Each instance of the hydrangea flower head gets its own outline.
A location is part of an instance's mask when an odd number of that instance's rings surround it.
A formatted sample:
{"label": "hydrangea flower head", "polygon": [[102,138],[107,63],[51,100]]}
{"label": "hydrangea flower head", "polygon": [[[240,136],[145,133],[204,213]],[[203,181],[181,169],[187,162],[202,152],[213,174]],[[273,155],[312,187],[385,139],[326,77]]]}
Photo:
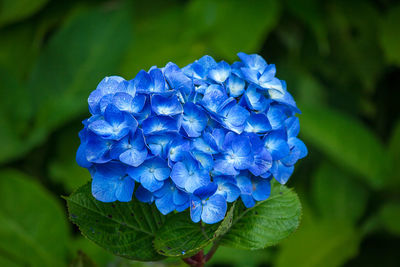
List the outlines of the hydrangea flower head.
{"label": "hydrangea flower head", "polygon": [[117,76],[105,77],[90,95],[88,100],[91,117],[83,122],[84,127],[79,135],[81,144],[77,152],[77,161],[80,166],[89,169],[92,176],[92,194],[98,200],[103,202],[124,201],[138,201],[155,204],[162,214],[189,209],[191,218],[194,222],[217,223],[225,217],[228,204],[240,199],[247,208],[253,207],[256,202],[265,200],[270,196],[272,178],[284,185],[293,173],[295,163],[307,155],[307,148],[298,137],[300,126],[296,114],[300,113],[293,98],[287,90],[285,82],[277,78],[275,65],[269,64],[259,55],[238,53],[240,60],[230,65],[224,61],[216,62],[211,56],[205,56],[181,69],[175,63],[169,63],[163,68],[152,67],[148,72],[141,70],[132,81]]}

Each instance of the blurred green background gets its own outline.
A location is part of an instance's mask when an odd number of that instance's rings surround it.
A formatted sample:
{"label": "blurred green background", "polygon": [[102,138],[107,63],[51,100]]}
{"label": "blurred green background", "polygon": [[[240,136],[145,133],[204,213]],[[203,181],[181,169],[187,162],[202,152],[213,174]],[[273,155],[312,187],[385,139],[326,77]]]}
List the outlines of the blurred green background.
{"label": "blurred green background", "polygon": [[258,1],[199,0],[185,1],[132,1],[114,0],[100,1],[0,0],[0,266],[60,266],[90,264],[89,257],[100,266],[151,266],[180,265],[179,261],[140,264],[127,261],[111,255],[82,237],[76,227],[69,223],[62,195],[67,195],[90,178],[88,172],[75,164],[75,152],[79,144],[78,132],[81,128],[81,120],[88,116],[87,97],[104,76],[117,75],[130,79],[140,70],[154,65],[163,66],[170,60],[182,67],[205,54],[233,63],[237,52],[259,53],[270,63],[276,63],[279,78],[287,81],[289,90],[294,96],[301,110],[301,136],[309,148],[309,156],[298,163],[288,186],[296,188],[303,205],[303,219],[298,231],[278,246],[259,251],[243,251],[220,247],[209,266],[400,266],[400,87],[400,4],[389,0],[361,1],[276,0]]}

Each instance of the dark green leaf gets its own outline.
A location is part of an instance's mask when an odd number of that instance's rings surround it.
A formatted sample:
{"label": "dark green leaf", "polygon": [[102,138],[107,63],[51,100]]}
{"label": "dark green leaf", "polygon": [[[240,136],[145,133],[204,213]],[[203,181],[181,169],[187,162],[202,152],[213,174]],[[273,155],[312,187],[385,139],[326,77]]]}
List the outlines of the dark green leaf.
{"label": "dark green leaf", "polygon": [[132,259],[144,261],[154,261],[164,258],[153,249],[153,240],[158,229],[163,223],[165,218],[158,211],[155,206],[140,202],[136,200],[126,203],[119,202],[111,203],[105,203],[98,201],[92,196],[90,183],[88,183],[66,198],[70,217],[70,220],[78,226],[83,235],[107,250],[117,255]]}
{"label": "dark green leaf", "polygon": [[398,121],[395,125],[394,129],[391,136],[389,144],[389,152],[391,163],[390,167],[391,173],[391,177],[390,175],[391,181],[389,182],[389,186],[397,186],[397,188],[400,184],[400,179],[399,175],[400,171],[400,121]]}
{"label": "dark green leaf", "polygon": [[324,162],[317,170],[314,176],[312,191],[313,191],[314,202],[321,216],[326,219],[338,220],[346,222],[355,223],[364,214],[367,203],[367,199],[368,193],[362,184],[358,182],[349,174],[334,166]]}
{"label": "dark green leaf", "polygon": [[320,107],[300,106],[303,113],[300,117],[300,123],[302,127],[301,133],[307,143],[313,145],[329,156],[339,164],[348,168],[349,170],[361,175],[372,188],[382,188],[386,182],[387,176],[387,154],[380,140],[367,128],[362,123],[346,114],[326,108]]}
{"label": "dark green leaf", "polygon": [[87,106],[87,96],[105,76],[116,75],[116,71],[127,46],[131,39],[130,29],[131,25],[129,15],[125,8],[119,6],[117,10],[109,9],[94,9],[82,12],[74,16],[53,36],[48,45],[40,56],[29,81],[28,87],[38,113],[38,119],[36,123],[36,134],[43,134],[75,116],[83,113]]}
{"label": "dark green leaf", "polygon": [[226,60],[231,60],[236,59],[236,53],[241,52],[254,52],[260,48],[266,36],[273,28],[277,22],[280,14],[280,8],[279,1],[271,0],[265,1],[261,0],[255,1],[225,0],[223,1],[201,0],[191,1],[189,5],[187,14],[191,27],[190,29],[196,37],[199,43],[201,43],[206,47],[210,47],[212,53],[217,53]]}
{"label": "dark green leaf", "polygon": [[7,260],[14,263],[19,266],[64,266],[66,261],[67,253],[68,233],[68,227],[64,211],[56,200],[44,189],[31,178],[19,172],[11,170],[0,171],[0,262]]}
{"label": "dark green leaf", "polygon": [[0,26],[5,24],[14,22],[27,17],[33,14],[42,8],[49,0],[37,0],[33,1],[29,0],[2,0],[0,3]]}
{"label": "dark green leaf", "polygon": [[169,217],[165,223],[157,233],[154,242],[155,249],[161,254],[174,257],[181,256],[190,256],[195,254],[220,236],[226,233],[231,225],[234,208],[234,206],[231,207],[225,218],[220,224],[213,224],[209,225],[198,223],[193,223],[190,218],[190,214],[188,212],[178,213]]}
{"label": "dark green leaf", "polygon": [[298,228],[300,222],[301,212],[301,205],[296,193],[286,187],[275,184],[272,189],[271,196],[266,200],[258,203],[252,208],[246,209],[240,201],[236,205],[234,212],[232,225],[228,233],[223,236],[221,242],[222,245],[245,249],[259,249],[276,244],[288,236]]}
{"label": "dark green leaf", "polygon": [[70,127],[57,135],[53,149],[53,156],[48,164],[49,178],[55,182],[63,185],[67,192],[71,193],[80,186],[91,179],[90,174],[87,169],[80,167],[76,162],[75,156],[80,142],[78,135],[79,130],[83,127],[80,123],[75,123],[74,127]]}
{"label": "dark green leaf", "polygon": [[386,15],[384,20],[381,26],[381,33],[380,38],[381,44],[385,54],[387,61],[388,61],[399,66],[400,64],[400,49],[399,51],[400,43],[400,30],[399,26],[400,22],[400,5],[398,5],[390,9]]}
{"label": "dark green leaf", "polygon": [[330,267],[341,266],[349,259],[353,257],[357,254],[360,240],[360,235],[352,226],[341,221],[335,221],[330,219],[322,221],[312,217],[304,206],[304,216],[302,225],[296,233],[282,243],[280,251],[278,254],[275,266],[280,267],[289,267],[293,266],[300,267],[317,267],[322,266]]}

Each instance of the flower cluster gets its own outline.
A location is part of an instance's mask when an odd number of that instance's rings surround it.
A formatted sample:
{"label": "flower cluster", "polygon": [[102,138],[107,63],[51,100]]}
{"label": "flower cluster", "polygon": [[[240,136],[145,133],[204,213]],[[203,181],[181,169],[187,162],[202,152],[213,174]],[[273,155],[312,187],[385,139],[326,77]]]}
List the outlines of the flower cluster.
{"label": "flower cluster", "polygon": [[294,115],[299,112],[292,97],[287,91],[285,82],[275,77],[275,65],[266,63],[260,55],[239,53],[240,61],[230,65],[224,61],[216,62],[211,56],[205,56],[182,69],[170,62],[163,68],[152,67],[148,72],[141,70],[132,81],[115,76],[104,78],[88,98],[89,108],[92,116],[83,122],[84,128],[80,133],[81,144],[77,153],[77,161],[80,166],[88,168],[92,176],[92,195],[102,202],[131,201],[133,193],[139,201],[155,204],[161,213],[167,214],[175,210],[179,212],[190,208],[191,219],[195,222],[216,223],[225,217],[228,202],[233,202],[240,197],[246,207],[253,207],[256,202],[267,199],[270,194],[270,182],[272,177],[282,184],[286,183],[293,172],[295,163],[307,154],[306,146],[297,137],[299,130],[299,120]]}

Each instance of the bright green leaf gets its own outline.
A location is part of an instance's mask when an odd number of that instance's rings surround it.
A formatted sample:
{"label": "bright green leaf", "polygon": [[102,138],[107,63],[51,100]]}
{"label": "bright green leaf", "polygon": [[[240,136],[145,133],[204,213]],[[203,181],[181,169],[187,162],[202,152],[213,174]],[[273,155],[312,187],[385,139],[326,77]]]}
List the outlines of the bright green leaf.
{"label": "bright green leaf", "polygon": [[34,180],[19,172],[11,170],[0,171],[0,262],[4,261],[3,258],[20,266],[62,266],[66,265],[68,238],[68,227],[64,211],[54,197]]}
{"label": "bright green leaf", "polygon": [[140,202],[136,200],[126,203],[121,202],[109,203],[105,203],[98,201],[92,196],[90,183],[83,186],[66,198],[71,221],[77,225],[84,236],[106,249],[114,254],[131,259],[145,261],[154,261],[164,258],[156,252],[153,247],[153,240],[158,229],[163,223],[165,219],[158,211],[155,206]]}
{"label": "bright green leaf", "polygon": [[301,205],[296,193],[284,186],[275,184],[272,189],[271,196],[267,200],[259,202],[252,208],[246,209],[243,204],[239,201],[236,206],[234,212],[232,225],[228,233],[222,237],[221,244],[232,247],[244,249],[259,249],[276,244],[288,236],[296,230],[300,223],[301,211]]}
{"label": "bright green leaf", "polygon": [[391,63],[395,64],[400,66],[400,49],[399,51],[400,43],[400,27],[399,29],[400,21],[400,5],[389,9],[388,14],[386,14],[385,18],[381,26],[381,33],[380,37],[381,45],[384,51],[386,59]]}
{"label": "bright green leaf", "polygon": [[301,133],[306,142],[316,147],[329,156],[339,164],[348,168],[349,170],[361,175],[371,187],[377,189],[382,188],[386,182],[387,176],[387,154],[380,140],[367,128],[362,123],[346,114],[331,109],[320,107],[300,106],[303,113],[300,117],[300,123],[302,128]]}

